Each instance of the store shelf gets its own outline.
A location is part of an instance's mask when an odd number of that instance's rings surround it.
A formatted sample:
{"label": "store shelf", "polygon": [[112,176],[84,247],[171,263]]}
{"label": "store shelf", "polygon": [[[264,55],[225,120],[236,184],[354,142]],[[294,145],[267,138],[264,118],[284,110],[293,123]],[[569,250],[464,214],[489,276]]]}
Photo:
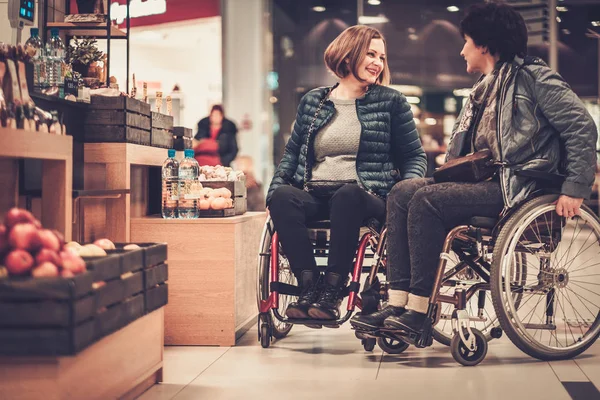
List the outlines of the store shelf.
{"label": "store shelf", "polygon": [[[57,28],[66,32],[67,35],[72,36],[90,36],[98,38],[107,38],[108,36],[106,23],[76,23],[54,22],[49,22],[46,29]],[[111,38],[120,39],[126,39],[128,34],[115,26],[111,26]]]}
{"label": "store shelf", "polygon": [[144,217],[131,218],[131,222],[138,224],[142,223],[152,225],[157,229],[161,229],[160,226],[164,226],[181,224],[188,225],[214,225],[233,224],[237,224],[251,220],[255,218],[259,215],[264,216],[265,212],[247,212],[244,214],[230,217],[218,218],[206,218],[184,219],[165,219],[159,215],[155,215]]}
{"label": "store shelf", "polygon": [[167,157],[167,150],[162,148],[126,143],[86,143],[84,146],[84,157],[85,163],[93,163],[108,164],[119,163],[131,165],[156,166],[161,166]]}
{"label": "store shelf", "polygon": [[0,157],[9,158],[25,158],[51,160],[71,160],[72,156],[72,136],[65,136],[7,128],[0,128]]}

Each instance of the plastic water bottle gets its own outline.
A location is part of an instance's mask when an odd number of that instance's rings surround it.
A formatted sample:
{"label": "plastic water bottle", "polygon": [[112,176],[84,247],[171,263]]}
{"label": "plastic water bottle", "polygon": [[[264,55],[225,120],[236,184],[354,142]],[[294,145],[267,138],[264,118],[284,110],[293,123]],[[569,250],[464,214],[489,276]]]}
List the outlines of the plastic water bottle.
{"label": "plastic water bottle", "polygon": [[44,88],[46,83],[45,60],[45,52],[43,43],[39,35],[39,28],[30,28],[31,36],[25,44],[26,53],[30,55],[33,66],[34,82],[33,81],[35,91],[40,92]]}
{"label": "plastic water bottle", "polygon": [[59,88],[60,97],[64,99],[64,88],[63,65],[65,58],[65,46],[59,35],[59,31],[56,27],[51,30],[51,37],[46,45],[47,65],[49,81],[50,86]]}
{"label": "plastic water bottle", "polygon": [[191,149],[186,149],[184,153],[185,157],[181,162],[179,168],[179,203],[178,210],[179,218],[184,219],[199,218],[200,184],[198,179],[199,175],[199,166],[194,157],[194,151]]}
{"label": "plastic water bottle", "polygon": [[178,190],[179,164],[175,157],[176,153],[174,149],[168,149],[168,157],[162,165],[162,218],[171,219],[177,218],[178,214]]}

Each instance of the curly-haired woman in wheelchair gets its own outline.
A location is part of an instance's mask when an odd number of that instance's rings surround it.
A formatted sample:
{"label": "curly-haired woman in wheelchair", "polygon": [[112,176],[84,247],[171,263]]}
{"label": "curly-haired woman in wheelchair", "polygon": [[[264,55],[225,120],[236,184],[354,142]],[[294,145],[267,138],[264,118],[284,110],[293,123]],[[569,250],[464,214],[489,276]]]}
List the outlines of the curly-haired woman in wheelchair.
{"label": "curly-haired woman in wheelchair", "polygon": [[[380,31],[366,26],[353,26],[341,33],[326,49],[324,57],[326,66],[340,81],[333,86],[313,89],[301,99],[291,137],[286,145],[283,157],[275,173],[267,195],[267,205],[284,252],[299,283],[301,293],[297,301],[289,305],[286,312],[287,318],[338,319],[342,295],[355,255],[361,223],[370,218],[384,219],[385,215],[385,199],[398,178],[404,179],[424,177],[426,167],[426,159],[413,119],[413,115],[405,97],[395,90],[387,87],[390,75],[386,59],[386,43]],[[307,229],[307,221],[330,219],[330,241],[328,263],[323,277],[319,275]]]}
{"label": "curly-haired woman in wheelchair", "polygon": [[387,251],[390,287],[388,306],[374,314],[354,317],[351,322],[356,328],[371,330],[383,327],[421,333],[425,322],[441,250],[448,231],[475,216],[497,218],[500,214],[529,198],[538,187],[536,181],[514,173],[518,170],[533,170],[566,175],[556,207],[559,216],[572,217],[579,214],[583,199],[589,197],[595,176],[597,129],[583,104],[563,79],[542,61],[525,55],[527,48],[527,30],[523,18],[514,9],[503,3],[485,3],[471,7],[460,26],[465,43],[460,55],[465,59],[467,72],[481,74],[458,118],[447,153],[447,159],[451,160],[475,151],[490,150],[494,160],[503,164],[493,179],[476,183],[462,183],[456,182],[436,183],[431,179],[417,179],[399,182],[388,195],[387,214],[388,234]]}

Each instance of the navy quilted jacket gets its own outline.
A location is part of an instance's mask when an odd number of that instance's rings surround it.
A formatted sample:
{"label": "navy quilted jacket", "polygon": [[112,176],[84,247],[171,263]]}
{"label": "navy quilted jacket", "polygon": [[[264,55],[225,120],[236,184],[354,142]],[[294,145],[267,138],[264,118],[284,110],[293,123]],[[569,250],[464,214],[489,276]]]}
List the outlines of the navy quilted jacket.
{"label": "navy quilted jacket", "polygon": [[[384,86],[374,85],[367,92],[364,97],[356,100],[357,115],[362,127],[361,138],[357,155],[357,172],[361,185],[368,191],[380,197],[385,198],[395,183],[400,180],[425,176],[427,162],[408,102],[404,96],[395,90]],[[282,185],[289,184],[302,189],[305,182],[305,171],[308,167],[306,179],[310,180],[312,166],[314,158],[314,138],[322,127],[326,125],[335,114],[334,104],[329,100],[325,102],[316,120],[314,130],[309,142],[308,131],[320,102],[331,88],[323,87],[311,90],[301,100],[291,136],[286,146],[283,157],[274,175],[267,194],[267,206],[275,189]]]}

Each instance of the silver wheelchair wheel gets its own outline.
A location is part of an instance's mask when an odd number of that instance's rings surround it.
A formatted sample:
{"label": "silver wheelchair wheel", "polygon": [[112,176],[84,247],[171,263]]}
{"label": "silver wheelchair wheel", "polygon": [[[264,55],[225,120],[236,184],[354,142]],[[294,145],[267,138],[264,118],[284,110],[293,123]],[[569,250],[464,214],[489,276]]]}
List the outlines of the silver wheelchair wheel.
{"label": "silver wheelchair wheel", "polygon": [[[257,299],[260,309],[260,300],[267,300],[270,294],[271,248],[271,242],[273,229],[273,225],[270,216],[266,222],[263,230],[258,263],[258,274]],[[291,285],[297,285],[297,281],[291,270],[289,263],[280,246],[279,251],[279,282],[285,283]],[[278,339],[285,337],[291,330],[293,325],[279,321],[270,310],[268,315],[269,323],[272,327],[271,332],[272,336]],[[279,294],[279,311],[280,315],[285,316],[285,312],[289,304],[294,300],[294,296]]]}
{"label": "silver wheelchair wheel", "polygon": [[[554,202],[558,199],[558,195],[546,195],[527,202],[512,215],[501,229],[495,244],[491,275],[492,300],[501,325],[509,338],[519,349],[533,357],[543,360],[557,360],[571,358],[583,352],[593,344],[600,334],[600,221],[588,207],[582,205],[581,216],[569,219],[560,217],[556,214]],[[504,277],[514,277],[515,261],[520,253],[526,255],[528,274],[521,283]],[[517,304],[515,293],[522,293],[521,298]]]}
{"label": "silver wheelchair wheel", "polygon": [[[466,310],[474,319],[471,323],[472,327],[480,331],[485,339],[489,341],[498,335],[500,325],[494,308],[490,291],[486,290],[479,290],[467,302]],[[434,327],[433,336],[436,341],[450,347],[454,336],[451,320],[454,309],[454,305],[447,303],[440,303],[440,317],[438,322]],[[452,280],[456,286],[442,286],[440,289],[440,294],[445,295],[452,295],[457,287],[465,290],[474,285],[485,281],[474,271],[470,268],[466,268],[455,276]],[[524,262],[525,256],[518,257],[515,273],[519,280],[523,280],[526,275],[526,262]],[[460,263],[457,253],[451,252],[450,257],[446,266],[446,272],[450,270]],[[515,294],[517,303],[523,294]],[[483,308],[479,308],[480,302],[483,302]]]}

